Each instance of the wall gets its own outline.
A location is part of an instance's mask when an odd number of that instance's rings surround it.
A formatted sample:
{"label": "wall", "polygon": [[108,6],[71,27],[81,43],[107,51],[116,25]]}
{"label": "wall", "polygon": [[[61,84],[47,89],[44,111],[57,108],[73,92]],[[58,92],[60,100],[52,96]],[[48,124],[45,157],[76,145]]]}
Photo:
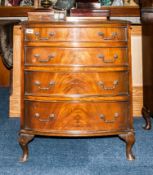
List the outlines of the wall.
{"label": "wall", "polygon": [[133,112],[134,116],[141,116],[141,112],[143,101],[143,92],[142,85],[143,87],[142,76],[142,37],[141,26],[133,26],[132,29],[131,45],[132,59],[132,71],[133,95]]}

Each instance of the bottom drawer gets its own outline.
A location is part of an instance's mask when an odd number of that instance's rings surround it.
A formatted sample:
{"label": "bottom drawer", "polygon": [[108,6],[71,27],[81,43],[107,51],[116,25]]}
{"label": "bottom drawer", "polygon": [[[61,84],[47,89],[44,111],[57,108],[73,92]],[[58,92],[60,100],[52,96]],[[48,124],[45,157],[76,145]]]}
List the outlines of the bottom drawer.
{"label": "bottom drawer", "polygon": [[45,132],[58,131],[85,131],[113,131],[124,130],[128,128],[130,123],[129,114],[129,106],[128,102],[39,102],[25,101],[25,105],[24,128],[27,129],[31,129],[35,131]]}

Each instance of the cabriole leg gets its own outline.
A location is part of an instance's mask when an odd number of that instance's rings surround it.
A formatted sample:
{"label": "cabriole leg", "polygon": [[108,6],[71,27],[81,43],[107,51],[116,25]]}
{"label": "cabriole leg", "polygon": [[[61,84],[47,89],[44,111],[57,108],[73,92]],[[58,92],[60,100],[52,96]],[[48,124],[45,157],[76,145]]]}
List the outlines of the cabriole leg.
{"label": "cabriole leg", "polygon": [[151,118],[150,111],[145,107],[142,108],[142,112],[143,118],[144,118],[146,123],[144,127],[142,127],[146,130],[150,130],[151,128]]}
{"label": "cabriole leg", "polygon": [[20,157],[20,162],[24,162],[27,161],[28,157],[28,152],[29,154],[28,148],[28,144],[34,137],[34,135],[24,134],[25,133],[20,133],[19,138],[19,140],[18,140],[23,152],[23,154],[21,158]]}
{"label": "cabriole leg", "polygon": [[132,152],[132,148],[135,142],[135,137],[133,132],[129,132],[129,133],[119,135],[119,136],[122,140],[126,142],[126,156],[128,160],[134,160],[135,158],[135,157]]}

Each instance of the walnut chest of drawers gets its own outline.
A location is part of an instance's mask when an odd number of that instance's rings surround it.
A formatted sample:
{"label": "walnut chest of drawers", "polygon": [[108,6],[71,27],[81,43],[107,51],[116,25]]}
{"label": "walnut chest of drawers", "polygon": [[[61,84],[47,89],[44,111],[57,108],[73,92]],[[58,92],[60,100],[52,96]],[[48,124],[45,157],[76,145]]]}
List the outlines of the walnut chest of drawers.
{"label": "walnut chest of drawers", "polygon": [[128,160],[133,160],[132,147],[135,140],[133,128],[132,111],[131,82],[131,64],[130,41],[130,24],[125,21],[91,21],[63,22],[26,22],[22,23],[22,38],[23,42],[22,49],[22,67],[21,82],[22,86],[21,113],[21,127],[19,137],[19,142],[23,151],[23,155],[20,161],[26,161],[28,156],[28,143],[33,139],[35,135],[54,136],[67,136],[71,137],[92,136],[101,136],[114,135],[118,136],[126,142],[126,155]]}

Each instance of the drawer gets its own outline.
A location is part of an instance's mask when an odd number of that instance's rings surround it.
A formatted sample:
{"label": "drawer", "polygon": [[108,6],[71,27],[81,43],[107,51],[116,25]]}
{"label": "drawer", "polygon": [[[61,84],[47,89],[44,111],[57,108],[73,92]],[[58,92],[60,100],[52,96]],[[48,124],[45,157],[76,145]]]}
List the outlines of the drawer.
{"label": "drawer", "polygon": [[98,73],[92,72],[60,72],[56,73],[52,72],[46,72],[26,71],[25,74],[25,94],[28,95],[50,96],[51,95],[101,95],[108,96],[123,95],[127,95],[129,91],[128,90],[129,86],[128,81],[128,71],[105,72],[96,72]]}
{"label": "drawer", "polygon": [[120,66],[128,65],[128,55],[127,48],[62,48],[42,47],[25,47],[25,65],[48,65],[69,66],[75,65],[82,66],[113,66],[118,65],[116,66],[122,65]]}
{"label": "drawer", "polygon": [[116,27],[108,28],[110,27],[98,28],[78,28],[80,27],[74,28],[76,27],[68,28],[49,28],[45,27],[47,28],[26,28],[25,31],[25,41],[41,41],[39,42],[48,41],[71,41],[76,41],[74,42],[81,41],[122,41],[126,41],[127,39],[127,29],[123,27],[122,28]]}
{"label": "drawer", "polygon": [[91,102],[79,102],[81,103],[75,102],[39,102],[25,101],[25,117],[24,115],[25,127],[27,129],[31,129],[37,131],[49,132],[53,130],[54,131],[58,130],[59,131],[68,131],[66,130],[73,131],[77,130],[92,131],[99,131],[97,130],[112,131],[119,130],[128,128],[130,120],[128,119],[129,111],[129,106],[128,102],[95,102],[97,103]]}

